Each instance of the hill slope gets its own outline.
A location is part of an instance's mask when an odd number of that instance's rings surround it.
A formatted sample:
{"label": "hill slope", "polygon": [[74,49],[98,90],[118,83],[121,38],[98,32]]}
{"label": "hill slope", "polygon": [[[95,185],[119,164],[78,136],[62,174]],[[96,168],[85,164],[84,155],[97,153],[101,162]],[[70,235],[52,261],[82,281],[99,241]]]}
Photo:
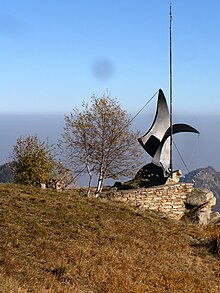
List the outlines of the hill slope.
{"label": "hill slope", "polygon": [[213,235],[220,231],[203,230],[193,225],[164,218],[153,212],[138,212],[121,204],[112,202],[102,202],[97,199],[90,199],[79,196],[77,191],[59,192],[41,190],[28,187],[9,184],[0,184],[0,281],[1,285],[0,292],[56,292],[112,292],[116,293],[131,292],[170,292],[220,292],[220,253]]}

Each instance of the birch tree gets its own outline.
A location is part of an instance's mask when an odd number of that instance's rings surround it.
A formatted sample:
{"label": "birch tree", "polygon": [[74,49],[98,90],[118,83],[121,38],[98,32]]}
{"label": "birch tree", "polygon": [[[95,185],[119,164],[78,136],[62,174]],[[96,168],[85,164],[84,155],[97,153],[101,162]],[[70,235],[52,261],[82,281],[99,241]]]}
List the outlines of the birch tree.
{"label": "birch tree", "polygon": [[81,113],[78,108],[74,108],[72,112],[68,115],[64,116],[65,125],[61,140],[59,141],[58,145],[61,155],[64,162],[70,169],[74,169],[75,174],[88,172],[86,173],[89,175],[89,179],[88,190],[87,195],[89,195],[91,189],[93,177],[92,172],[92,163],[91,159],[92,145],[91,129],[92,131],[93,126],[91,122],[91,115],[87,104],[83,102],[82,107]]}
{"label": "birch tree", "polygon": [[141,151],[137,144],[138,133],[131,131],[131,119],[127,112],[121,108],[116,99],[111,98],[110,93],[106,93],[101,97],[92,96],[90,106],[87,102],[82,104],[82,110],[75,108],[70,115],[65,116],[65,127],[59,145],[62,154],[65,158],[65,161],[72,165],[73,169],[81,167],[81,172],[87,172],[89,175],[89,191],[92,183],[93,174],[99,175],[96,186],[96,196],[98,196],[102,190],[104,179],[108,178],[117,179],[123,176],[132,176],[137,169],[140,163]]}

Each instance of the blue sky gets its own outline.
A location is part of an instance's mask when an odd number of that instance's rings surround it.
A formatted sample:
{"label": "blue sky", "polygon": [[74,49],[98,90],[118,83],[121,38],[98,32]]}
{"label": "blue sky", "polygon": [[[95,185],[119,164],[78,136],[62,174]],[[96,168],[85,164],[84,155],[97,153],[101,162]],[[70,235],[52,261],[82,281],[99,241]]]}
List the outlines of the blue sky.
{"label": "blue sky", "polygon": [[[135,112],[143,106],[148,99],[161,87],[169,97],[169,0],[72,0],[8,0],[1,3],[0,22],[0,60],[1,64],[0,77],[1,113],[66,113],[71,111],[73,107],[80,106],[83,100],[89,100],[92,94],[101,95],[107,88],[118,100],[123,108],[131,112]],[[218,114],[220,103],[220,26],[219,22],[220,0],[187,0],[181,1],[173,0],[173,85],[174,111],[179,112],[209,114]]]}

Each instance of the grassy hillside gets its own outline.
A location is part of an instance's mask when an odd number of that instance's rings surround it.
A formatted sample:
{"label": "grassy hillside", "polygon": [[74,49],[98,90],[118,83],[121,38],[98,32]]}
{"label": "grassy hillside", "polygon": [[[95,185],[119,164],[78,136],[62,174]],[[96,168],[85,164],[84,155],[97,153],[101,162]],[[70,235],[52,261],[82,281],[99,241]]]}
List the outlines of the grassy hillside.
{"label": "grassy hillside", "polygon": [[41,190],[28,187],[9,184],[0,184],[0,293],[19,292],[112,292],[116,293],[131,292],[153,292],[157,293],[164,292],[213,292],[220,292],[220,266],[219,231],[211,227],[204,229],[183,222],[179,222],[162,217],[152,212],[138,212],[120,203],[106,202],[79,196],[77,191],[58,192]]}

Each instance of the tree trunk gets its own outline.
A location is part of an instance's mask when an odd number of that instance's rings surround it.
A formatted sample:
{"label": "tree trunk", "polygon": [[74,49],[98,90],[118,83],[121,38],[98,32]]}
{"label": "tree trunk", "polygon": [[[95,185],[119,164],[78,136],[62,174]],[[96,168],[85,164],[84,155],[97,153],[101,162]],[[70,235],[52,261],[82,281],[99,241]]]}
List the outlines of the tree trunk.
{"label": "tree trunk", "polygon": [[88,186],[87,195],[88,197],[90,195],[92,183],[92,174],[88,164],[86,166],[89,177],[89,182]]}
{"label": "tree trunk", "polygon": [[102,171],[99,176],[98,182],[95,194],[96,197],[99,197],[100,192],[101,193],[103,185],[104,177]]}

